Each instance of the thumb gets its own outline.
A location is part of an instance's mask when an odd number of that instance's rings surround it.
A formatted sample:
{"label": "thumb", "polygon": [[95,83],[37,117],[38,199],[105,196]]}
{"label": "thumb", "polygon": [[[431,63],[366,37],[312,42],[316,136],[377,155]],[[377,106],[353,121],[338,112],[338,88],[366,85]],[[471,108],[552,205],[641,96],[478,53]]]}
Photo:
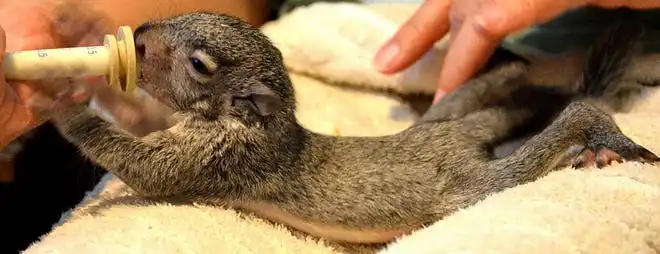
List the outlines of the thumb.
{"label": "thumb", "polygon": [[0,26],[0,68],[0,81],[0,105],[4,104],[4,101],[6,97],[6,94],[7,90],[5,77],[3,64],[4,56],[6,48],[6,37],[4,29]]}
{"label": "thumb", "polygon": [[[3,64],[4,56],[6,49],[6,35],[4,30],[0,25],[0,64]],[[5,68],[0,68],[0,82],[5,82],[4,72],[3,69]],[[1,91],[0,94],[2,93]]]}

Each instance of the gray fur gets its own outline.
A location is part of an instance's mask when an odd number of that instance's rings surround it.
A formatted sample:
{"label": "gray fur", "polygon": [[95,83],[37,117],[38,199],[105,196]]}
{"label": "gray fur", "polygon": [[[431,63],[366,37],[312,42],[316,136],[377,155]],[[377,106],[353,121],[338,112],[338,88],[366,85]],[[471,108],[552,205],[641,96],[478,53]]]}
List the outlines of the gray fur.
{"label": "gray fur", "polygon": [[[413,229],[436,221],[461,208],[467,207],[498,191],[535,180],[569,163],[574,156],[567,152],[572,145],[579,145],[596,151],[606,146],[628,160],[657,161],[657,157],[622,134],[609,115],[585,102],[574,92],[526,86],[524,76],[526,64],[518,62],[504,65],[476,79],[454,94],[452,103],[440,102],[424,117],[425,121],[396,134],[379,137],[337,137],[318,134],[303,128],[295,118],[296,105],[293,88],[283,64],[280,52],[256,29],[230,16],[197,12],[146,24],[136,30],[136,41],[139,49],[140,85],[185,118],[169,130],[155,132],[141,138],[133,136],[91,114],[82,106],[71,106],[56,113],[55,120],[61,133],[93,160],[106,168],[142,196],[155,199],[247,207],[256,204],[268,204],[296,217],[321,225],[336,225],[351,230],[386,230]],[[517,129],[538,115],[544,115],[551,121],[510,155],[500,159],[493,158],[487,147],[510,136]],[[195,79],[186,65],[192,52],[200,49],[213,57],[218,66],[207,83]],[[334,235],[336,241],[365,242],[383,242],[391,240],[344,239]],[[436,113],[457,104],[473,105],[462,110]],[[559,106],[546,107],[550,97],[560,99]],[[471,94],[478,94],[481,88],[490,91],[471,100]],[[272,107],[269,111],[260,106],[266,104]]]}

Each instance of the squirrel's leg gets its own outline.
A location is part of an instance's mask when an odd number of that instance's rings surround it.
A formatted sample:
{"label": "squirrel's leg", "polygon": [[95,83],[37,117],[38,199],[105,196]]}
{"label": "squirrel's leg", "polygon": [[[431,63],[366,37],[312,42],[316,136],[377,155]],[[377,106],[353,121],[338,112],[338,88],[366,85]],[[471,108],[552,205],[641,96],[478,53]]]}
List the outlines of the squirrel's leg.
{"label": "squirrel's leg", "polygon": [[119,178],[135,191],[145,196],[165,198],[186,195],[186,184],[181,175],[203,174],[202,158],[194,159],[181,159],[185,157],[195,156],[200,153],[191,153],[181,148],[180,140],[174,137],[165,131],[153,133],[143,138],[136,137],[114,126],[91,113],[85,105],[77,104],[61,109],[54,113],[54,123],[62,135],[70,142],[79,147],[84,154]]}
{"label": "squirrel's leg", "polygon": [[532,137],[510,156],[506,158],[492,161],[490,166],[491,170],[499,170],[513,175],[520,184],[538,179],[553,170],[561,168],[566,160],[572,161],[574,166],[585,160],[582,148],[593,151],[597,154],[596,161],[599,167],[619,158],[629,161],[651,162],[660,161],[659,157],[645,148],[639,145],[623,134],[611,117],[603,111],[593,106],[580,101],[576,101],[569,104],[556,119],[555,121],[538,134]]}
{"label": "squirrel's leg", "polygon": [[504,110],[498,107],[475,113],[458,121],[462,125],[474,127],[471,131],[467,130],[460,135],[470,135],[467,140],[478,142],[467,146],[478,148],[482,154],[463,151],[468,158],[464,158],[461,165],[452,164],[451,170],[442,173],[449,174],[453,182],[458,182],[462,184],[449,187],[443,192],[448,204],[437,205],[436,212],[444,214],[452,212],[453,207],[468,207],[492,194],[522,184],[534,181],[550,172],[561,168],[567,162],[579,163],[585,159],[583,148],[595,152],[602,162],[619,158],[630,161],[651,162],[660,161],[658,156],[633,141],[622,133],[610,116],[596,108],[580,101],[570,103],[559,115],[556,120],[538,134],[533,136],[511,155],[501,159],[494,159],[486,153],[482,142],[486,142],[504,135],[510,130],[511,122],[519,121],[525,113],[519,109]]}

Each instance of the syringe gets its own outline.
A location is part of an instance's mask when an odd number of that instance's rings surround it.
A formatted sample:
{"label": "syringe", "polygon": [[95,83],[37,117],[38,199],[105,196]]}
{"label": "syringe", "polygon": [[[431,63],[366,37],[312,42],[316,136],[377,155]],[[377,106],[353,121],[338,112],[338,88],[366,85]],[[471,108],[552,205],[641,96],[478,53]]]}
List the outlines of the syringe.
{"label": "syringe", "polygon": [[130,27],[124,26],[118,28],[116,37],[112,35],[104,35],[104,46],[76,47],[8,52],[4,54],[3,69],[7,80],[22,81],[61,77],[96,76],[106,75],[110,86],[116,89],[120,89],[126,92],[132,92],[136,85],[137,76],[135,46],[133,35]]}

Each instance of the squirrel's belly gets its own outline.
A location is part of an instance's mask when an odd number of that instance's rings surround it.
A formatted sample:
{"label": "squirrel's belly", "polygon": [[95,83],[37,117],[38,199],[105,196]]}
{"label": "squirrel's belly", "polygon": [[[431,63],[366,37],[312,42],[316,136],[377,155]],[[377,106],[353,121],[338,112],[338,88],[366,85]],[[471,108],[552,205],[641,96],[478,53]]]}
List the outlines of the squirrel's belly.
{"label": "squirrel's belly", "polygon": [[283,211],[274,205],[262,203],[256,203],[258,204],[241,205],[240,208],[245,209],[267,219],[284,224],[309,234],[329,240],[334,241],[357,243],[387,243],[392,241],[396,238],[408,234],[419,227],[409,227],[397,229],[352,229],[337,225],[322,224],[309,222],[301,218],[292,215]]}

